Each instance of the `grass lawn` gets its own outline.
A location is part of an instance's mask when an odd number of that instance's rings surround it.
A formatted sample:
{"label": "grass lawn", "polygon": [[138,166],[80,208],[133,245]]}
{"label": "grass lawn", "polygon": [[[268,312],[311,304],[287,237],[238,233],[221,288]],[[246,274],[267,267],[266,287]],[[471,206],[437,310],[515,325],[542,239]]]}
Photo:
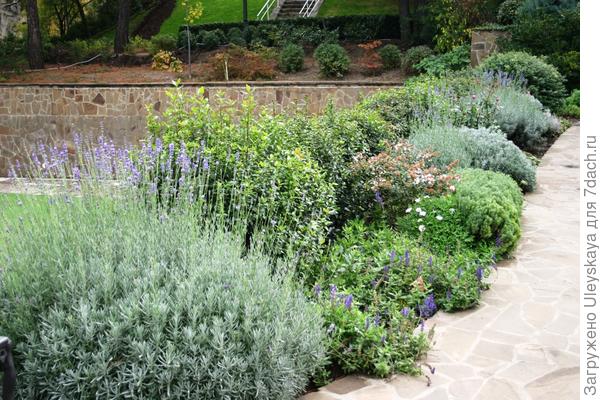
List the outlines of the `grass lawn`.
{"label": "grass lawn", "polygon": [[[242,21],[242,0],[211,0],[207,1],[201,1],[203,5],[204,11],[202,16],[197,23],[230,22],[235,22]],[[181,0],[178,0],[176,6],[171,15],[163,24],[160,31],[161,34],[170,34],[177,35],[180,26],[184,24],[185,11],[181,4]],[[264,4],[266,0],[248,0],[248,15],[249,19],[256,19],[256,16]]]}
{"label": "grass lawn", "polygon": [[319,12],[319,16],[359,15],[386,14],[398,14],[398,0],[325,0]]}

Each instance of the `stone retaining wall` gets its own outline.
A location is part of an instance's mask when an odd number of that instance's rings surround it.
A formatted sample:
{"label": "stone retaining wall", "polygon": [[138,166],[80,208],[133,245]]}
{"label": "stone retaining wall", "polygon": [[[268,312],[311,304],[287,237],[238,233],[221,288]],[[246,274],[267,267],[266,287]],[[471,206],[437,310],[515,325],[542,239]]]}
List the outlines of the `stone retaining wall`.
{"label": "stone retaining wall", "polygon": [[[169,102],[166,93],[170,86],[161,84],[117,85],[17,85],[5,84],[0,86],[0,176],[6,176],[11,161],[25,158],[32,146],[40,141],[45,143],[70,141],[74,132],[93,136],[103,135],[113,139],[117,144],[136,143],[144,137],[146,129],[146,105],[150,106],[152,112],[161,113]],[[301,108],[313,114],[322,111],[330,99],[339,107],[350,107],[370,92],[397,85],[389,83],[347,82],[265,83],[251,83],[257,104],[271,107],[275,113]],[[240,103],[246,91],[246,83],[206,84],[204,95],[211,101],[219,91],[226,98]],[[196,91],[200,85],[189,85],[185,90]]]}

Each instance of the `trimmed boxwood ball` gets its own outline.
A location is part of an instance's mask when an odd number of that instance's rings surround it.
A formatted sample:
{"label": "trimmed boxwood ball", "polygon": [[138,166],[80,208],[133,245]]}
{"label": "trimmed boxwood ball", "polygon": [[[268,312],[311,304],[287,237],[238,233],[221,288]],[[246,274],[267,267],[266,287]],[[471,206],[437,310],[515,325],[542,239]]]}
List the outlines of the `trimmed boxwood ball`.
{"label": "trimmed boxwood ball", "polygon": [[423,45],[420,46],[416,46],[408,49],[404,54],[402,62],[402,66],[406,73],[413,73],[415,70],[415,66],[424,59],[434,54],[433,50],[427,46]]}
{"label": "trimmed boxwood ball", "polygon": [[400,67],[402,62],[402,54],[398,47],[392,44],[388,44],[380,49],[378,52],[382,60],[384,68],[388,70],[394,69]]}
{"label": "trimmed boxwood ball", "polygon": [[460,171],[461,181],[457,186],[456,191],[458,210],[464,215],[466,228],[478,239],[484,241],[494,241],[500,256],[505,255],[514,250],[521,235],[520,220],[523,200],[523,196],[516,182],[507,175],[500,173],[478,169],[466,169]]}
{"label": "trimmed boxwood ball", "polygon": [[546,107],[553,111],[559,110],[566,95],[566,90],[564,84],[564,79],[559,72],[557,68],[547,63],[542,59],[524,52],[515,51],[515,52],[500,53],[494,54],[487,58],[478,68],[484,71],[492,71],[496,72],[501,71],[512,75],[518,78],[523,77],[526,81],[527,89]]}
{"label": "trimmed boxwood ball", "polygon": [[213,31],[206,31],[202,36],[202,48],[206,50],[212,50],[218,47],[221,41],[217,33]]}
{"label": "trimmed boxwood ball", "polygon": [[304,51],[302,47],[298,45],[294,44],[288,44],[282,49],[279,59],[279,67],[282,71],[287,73],[300,71],[304,65]]}
{"label": "trimmed boxwood ball", "polygon": [[319,65],[322,75],[329,77],[333,77],[342,78],[349,70],[350,60],[346,51],[343,47],[338,44],[332,43],[327,43],[319,46],[315,51],[314,55]]}

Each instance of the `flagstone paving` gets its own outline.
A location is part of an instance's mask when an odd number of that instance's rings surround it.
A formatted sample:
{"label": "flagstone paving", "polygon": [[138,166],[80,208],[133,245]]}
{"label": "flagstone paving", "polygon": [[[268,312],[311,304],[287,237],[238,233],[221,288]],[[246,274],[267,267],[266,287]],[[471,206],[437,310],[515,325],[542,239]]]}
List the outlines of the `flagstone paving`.
{"label": "flagstone paving", "polygon": [[303,396],[302,400],[536,400],[566,400],[578,398],[579,372],[579,276],[578,272],[579,244],[579,127],[575,126],[563,134],[542,159],[538,172],[538,189],[527,196],[522,219],[523,236],[513,258],[499,264],[497,275],[491,277],[492,283],[491,289],[483,294],[481,305],[476,309],[451,314],[439,312],[428,323],[429,328],[435,325],[434,343],[426,361],[436,368],[428,387],[426,377],[399,376],[384,380],[358,376],[349,376],[336,381],[316,392]]}

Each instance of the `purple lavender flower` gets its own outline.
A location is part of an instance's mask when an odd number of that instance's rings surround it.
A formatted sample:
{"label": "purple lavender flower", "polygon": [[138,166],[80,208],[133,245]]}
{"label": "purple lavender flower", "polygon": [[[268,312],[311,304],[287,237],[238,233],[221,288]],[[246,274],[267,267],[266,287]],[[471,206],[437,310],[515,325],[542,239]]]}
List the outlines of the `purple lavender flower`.
{"label": "purple lavender flower", "polygon": [[446,294],[446,298],[449,302],[450,301],[452,297],[452,293],[450,288],[448,288]]}
{"label": "purple lavender flower", "polygon": [[463,271],[462,267],[459,267],[457,271],[457,278],[460,279],[462,275]]}
{"label": "purple lavender flower", "polygon": [[209,169],[209,162],[207,158],[204,158],[203,161],[203,169],[206,171],[210,170]]}
{"label": "purple lavender flower", "polygon": [[330,287],[330,299],[333,303],[335,301],[337,292],[337,288],[335,284],[331,284]]}
{"label": "purple lavender flower", "polygon": [[381,344],[385,344],[386,342],[386,338],[387,340],[385,333],[383,336],[382,334],[381,340]]}
{"label": "purple lavender flower", "polygon": [[379,313],[375,316],[373,323],[374,323],[374,326],[379,326],[379,325],[381,321],[381,317]]}
{"label": "purple lavender flower", "polygon": [[321,293],[322,289],[320,284],[316,284],[314,288],[314,293],[317,298],[319,298]]}
{"label": "purple lavender flower", "polygon": [[410,310],[410,308],[408,307],[404,307],[401,311],[401,313],[405,318],[409,316]]}
{"label": "purple lavender flower", "polygon": [[405,253],[404,257],[405,265],[408,267],[410,264],[410,255],[408,250],[406,250]]}
{"label": "purple lavender flower", "polygon": [[419,312],[421,317],[427,318],[431,316],[437,311],[437,307],[433,294],[429,294],[425,299],[423,304],[419,306]]}
{"label": "purple lavender flower", "polygon": [[186,148],[184,143],[181,143],[180,148],[180,149],[177,160],[176,159],[176,164],[180,167],[183,174],[187,174],[190,172],[191,166],[191,161],[187,154]]}
{"label": "purple lavender flower", "polygon": [[478,265],[478,266],[475,272],[477,278],[480,282],[483,278],[483,269],[481,265]]}
{"label": "purple lavender flower", "polygon": [[433,264],[433,259],[431,255],[430,256],[428,262],[429,267],[431,268]]}
{"label": "purple lavender flower", "polygon": [[390,263],[394,263],[394,262],[396,258],[396,251],[394,250],[393,249],[390,253]]}
{"label": "purple lavender flower", "polygon": [[347,310],[350,310],[352,306],[353,298],[352,294],[349,294],[346,298],[344,302],[344,305]]}

